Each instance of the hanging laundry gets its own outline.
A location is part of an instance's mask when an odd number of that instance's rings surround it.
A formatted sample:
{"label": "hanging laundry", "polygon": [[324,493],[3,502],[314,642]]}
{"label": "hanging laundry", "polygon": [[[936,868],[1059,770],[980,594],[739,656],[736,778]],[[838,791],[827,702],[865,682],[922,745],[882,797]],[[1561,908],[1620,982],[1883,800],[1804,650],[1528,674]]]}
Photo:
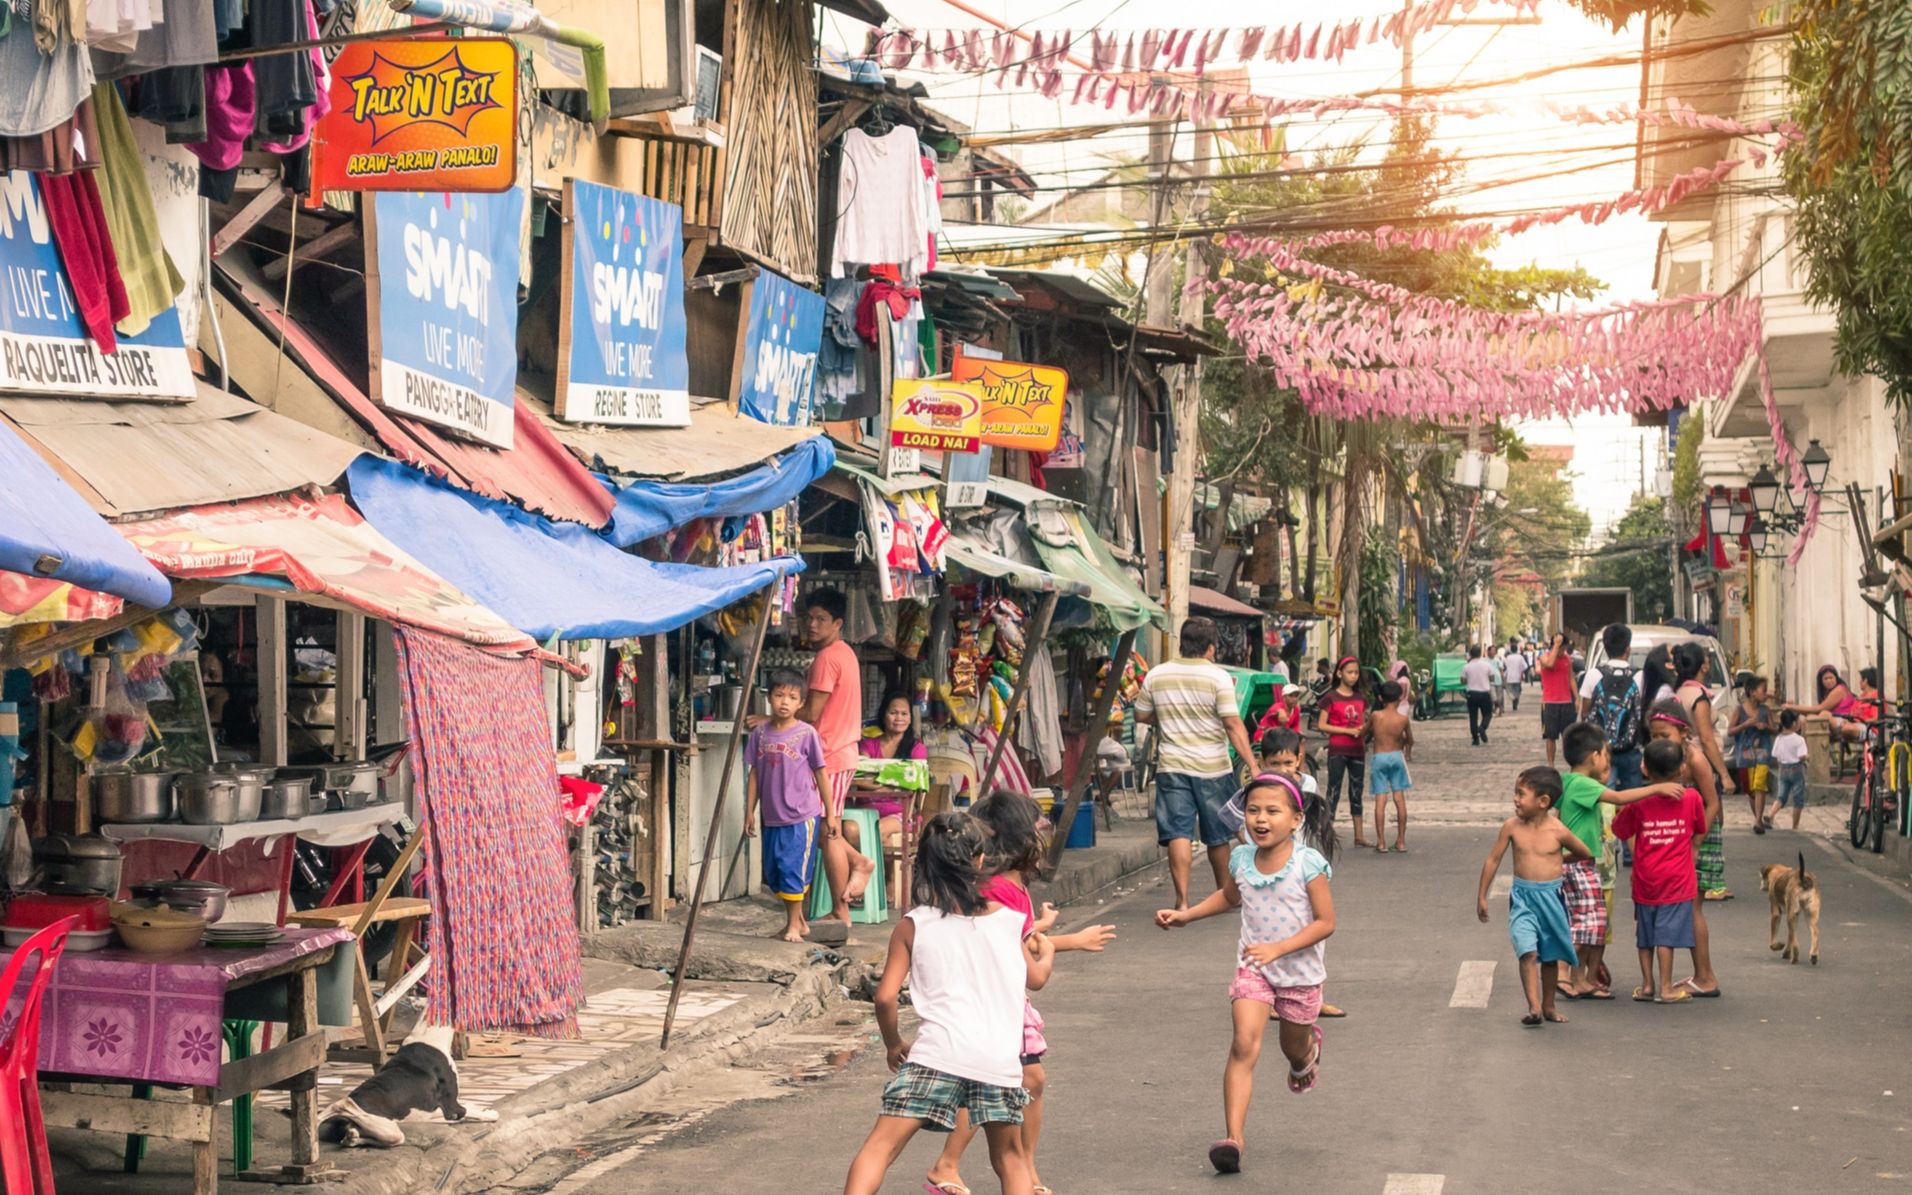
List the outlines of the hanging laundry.
{"label": "hanging laundry", "polygon": [[187,146],[202,162],[200,194],[221,203],[231,198],[238,165],[255,123],[255,98],[252,66],[248,61],[204,68],[206,139]]}
{"label": "hanging laundry", "polygon": [[910,317],[911,309],[920,301],[921,291],[917,287],[903,284],[893,275],[893,271],[885,267],[878,267],[872,271],[874,276],[864,289],[858,303],[856,313],[856,332],[865,342],[876,345],[878,337],[876,310],[879,302],[887,307],[892,321],[902,321]]}
{"label": "hanging laundry", "polygon": [[[254,60],[253,73],[256,97],[254,132],[264,141],[278,141],[291,147],[303,143],[308,133],[308,112],[322,96],[314,63],[319,55],[315,52],[266,55]],[[316,30],[309,0],[251,0],[250,45],[259,49],[305,40]]]}
{"label": "hanging laundry", "polygon": [[198,66],[183,66],[154,70],[131,81],[130,114],[164,128],[168,144],[189,145],[206,140],[206,77],[209,69]]}
{"label": "hanging laundry", "polygon": [[38,180],[52,235],[67,277],[68,286],[85,330],[104,354],[117,351],[114,325],[128,315],[129,305],[92,170],[69,174],[40,176]]}
{"label": "hanging laundry", "polygon": [[920,148],[915,129],[903,125],[878,138],[854,128],[844,134],[838,184],[838,214],[830,261],[831,277],[842,277],[846,264],[897,263],[914,277],[924,266],[928,233],[923,216]]}
{"label": "hanging laundry", "polygon": [[0,42],[0,79],[6,82],[0,89],[0,135],[32,138],[69,122],[82,101],[87,98],[95,81],[85,44],[70,37],[58,43],[50,54],[42,51],[36,41],[37,32],[31,21],[16,19]]}
{"label": "hanging laundry", "polygon": [[69,120],[37,136],[23,137],[0,137],[0,171],[18,170],[34,173],[67,173],[100,165],[92,100],[83,100]]}
{"label": "hanging laundry", "polygon": [[937,162],[934,155],[925,152],[921,159],[924,176],[924,183],[920,190],[923,207],[923,213],[928,236],[925,264],[926,271],[935,269],[938,261],[937,240],[944,229],[940,206],[943,188],[937,169]]}
{"label": "hanging laundry", "polygon": [[163,10],[158,0],[85,0],[85,41],[95,49],[116,53],[130,53],[136,49],[140,35],[154,27],[157,18],[163,19]]}
{"label": "hanging laundry", "polygon": [[162,68],[203,65],[218,61],[218,39],[222,36],[213,10],[205,0],[163,0],[164,20],[139,34],[133,50],[119,54],[93,46],[93,65],[98,79],[116,79]]}
{"label": "hanging laundry", "polygon": [[130,310],[116,325],[118,333],[134,336],[145,330],[153,318],[173,307],[185,282],[163,247],[150,186],[128,117],[112,83],[97,84],[92,106],[97,114],[99,151],[103,160],[101,204]]}

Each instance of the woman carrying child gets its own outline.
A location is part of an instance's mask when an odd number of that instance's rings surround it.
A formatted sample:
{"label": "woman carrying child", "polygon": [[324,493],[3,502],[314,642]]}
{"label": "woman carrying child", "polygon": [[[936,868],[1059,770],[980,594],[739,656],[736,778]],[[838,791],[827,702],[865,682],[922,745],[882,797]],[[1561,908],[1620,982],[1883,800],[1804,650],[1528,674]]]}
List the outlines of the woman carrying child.
{"label": "woman carrying child", "polygon": [[[886,1087],[876,1125],[852,1161],[844,1195],[876,1195],[889,1168],[920,1128],[952,1131],[961,1112],[981,1126],[1004,1195],[1033,1195],[1033,1175],[1019,1130],[1027,1102],[1019,1055],[1026,990],[1040,990],[1051,974],[1054,947],[1038,932],[1023,936],[1024,914],[982,896],[985,837],[981,824],[963,812],[945,812],[925,823],[917,856],[912,895],[916,904],[894,930],[875,998],[876,1015],[894,1077]],[[907,980],[920,1024],[915,1042],[905,1042],[899,1031],[899,997]]]}
{"label": "woman carrying child", "polygon": [[[1303,1094],[1316,1087],[1323,1044],[1318,1019],[1325,976],[1324,943],[1336,928],[1330,885],[1334,840],[1333,815],[1327,801],[1305,798],[1294,781],[1283,775],[1261,774],[1250,781],[1243,794],[1245,828],[1251,842],[1233,849],[1224,886],[1191,910],[1163,909],[1156,914],[1157,924],[1167,930],[1238,908],[1243,912],[1234,979],[1231,988],[1233,1039],[1224,1074],[1225,1137],[1210,1147],[1209,1161],[1219,1173],[1239,1173],[1255,1070],[1271,1007],[1279,1021],[1278,1042],[1289,1063],[1288,1086],[1293,1094]],[[1326,848],[1320,852],[1295,840],[1297,832]]]}
{"label": "woman carrying child", "polygon": [[[987,876],[978,891],[984,899],[1019,912],[1023,918],[1023,935],[1047,935],[1059,916],[1053,905],[1045,903],[1037,918],[1028,886],[1042,861],[1043,845],[1039,831],[1040,807],[1026,794],[1000,790],[973,806],[969,814],[988,831]],[[1041,1014],[1024,998],[1021,1038],[1022,1086],[1030,1098],[1023,1112],[1020,1137],[1029,1163],[1034,1195],[1050,1195],[1036,1171],[1035,1158],[1040,1136],[1046,1076],[1043,1063],[1048,1048]],[[959,1111],[956,1124],[926,1179],[925,1190],[943,1195],[970,1195],[960,1176],[960,1158],[976,1132],[966,1113]],[[1115,936],[1112,925],[1094,925],[1075,933],[1047,938],[1055,953],[1080,950],[1100,953]]]}

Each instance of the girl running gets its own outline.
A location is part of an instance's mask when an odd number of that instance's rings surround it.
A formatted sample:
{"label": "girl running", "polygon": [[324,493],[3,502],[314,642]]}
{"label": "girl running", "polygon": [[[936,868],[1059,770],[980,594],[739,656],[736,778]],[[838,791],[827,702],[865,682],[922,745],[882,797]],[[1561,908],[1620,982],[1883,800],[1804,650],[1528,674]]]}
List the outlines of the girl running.
{"label": "girl running", "polygon": [[[1028,886],[1042,862],[1041,808],[1026,794],[999,790],[973,807],[969,813],[989,832],[987,867],[989,876],[978,889],[982,897],[1022,914],[1024,934],[1048,934],[1059,916],[1053,905],[1045,904],[1037,919]],[[1042,1184],[1035,1162],[1041,1127],[1046,1076],[1043,1063],[1048,1048],[1040,1013],[1025,998],[1021,1034],[1022,1086],[1030,1098],[1023,1114],[1020,1137],[1029,1162],[1034,1195],[1049,1195],[1049,1189]],[[960,1157],[976,1133],[965,1111],[958,1113],[956,1126],[926,1178],[925,1189],[938,1195],[971,1195],[961,1180]],[[1072,934],[1048,936],[1055,953],[1076,950],[1099,952],[1116,936],[1112,925],[1095,925]]]}
{"label": "girl running", "polygon": [[[965,813],[945,812],[924,824],[911,893],[916,904],[895,929],[875,998],[876,1014],[894,1077],[886,1087],[876,1125],[852,1161],[844,1195],[877,1195],[890,1166],[919,1129],[952,1130],[960,1110],[981,1127],[1004,1195],[1033,1195],[1033,1179],[1019,1130],[1026,1102],[1018,1046],[1022,1039],[1024,991],[1041,989],[1050,975],[1054,949],[1039,932],[1023,938],[1023,914],[981,895],[985,838],[981,825]],[[899,997],[907,979],[920,1024],[915,1042],[904,1042],[899,1030]]]}
{"label": "girl running", "polygon": [[[1209,1159],[1219,1173],[1239,1172],[1254,1073],[1271,1007],[1279,1020],[1279,1044],[1289,1063],[1288,1085],[1291,1092],[1302,1095],[1316,1086],[1323,1039],[1317,1023],[1325,978],[1324,943],[1336,927],[1329,881],[1335,844],[1332,809],[1324,799],[1305,797],[1292,779],[1273,773],[1256,776],[1245,789],[1245,827],[1251,842],[1232,851],[1226,885],[1191,910],[1159,910],[1156,923],[1166,930],[1237,908],[1243,910],[1236,973],[1230,992],[1234,1031],[1224,1077],[1225,1137],[1210,1148]],[[1324,848],[1319,851],[1294,840],[1298,831]]]}

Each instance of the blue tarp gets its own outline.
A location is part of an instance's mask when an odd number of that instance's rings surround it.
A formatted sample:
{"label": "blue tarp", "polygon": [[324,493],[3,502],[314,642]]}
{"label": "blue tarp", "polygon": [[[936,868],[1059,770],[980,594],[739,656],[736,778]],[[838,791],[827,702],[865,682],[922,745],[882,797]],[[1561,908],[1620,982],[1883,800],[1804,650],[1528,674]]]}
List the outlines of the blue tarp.
{"label": "blue tarp", "polygon": [[804,440],[770,462],[742,476],[712,483],[669,483],[642,480],[620,488],[606,480],[616,499],[612,522],[606,534],[616,547],[628,547],[699,518],[741,516],[763,512],[786,504],[817,479],[828,473],[836,461],[835,449],[827,437],[820,435]]}
{"label": "blue tarp", "polygon": [[127,540],[102,519],[26,442],[7,426],[0,423],[0,570],[60,579],[86,589],[110,594],[150,607],[163,607],[171,598],[171,583]]}
{"label": "blue tarp", "polygon": [[513,505],[455,488],[407,466],[365,454],[347,470],[352,502],[373,526],[416,559],[516,627],[540,640],[611,638],[667,632],[724,607],[803,567],[799,560],[783,558],[757,565],[716,568],[653,562],[620,551],[601,536],[579,524],[554,522]]}

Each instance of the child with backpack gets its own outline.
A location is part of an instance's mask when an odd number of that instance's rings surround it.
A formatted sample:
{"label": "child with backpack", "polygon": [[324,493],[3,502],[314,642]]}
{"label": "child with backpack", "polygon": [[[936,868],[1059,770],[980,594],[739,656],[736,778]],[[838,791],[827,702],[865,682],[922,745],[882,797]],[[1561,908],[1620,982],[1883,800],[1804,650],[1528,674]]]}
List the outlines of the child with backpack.
{"label": "child with backpack", "polygon": [[1629,660],[1632,630],[1624,624],[1612,624],[1602,630],[1602,642],[1606,657],[1598,669],[1588,669],[1579,691],[1581,720],[1599,727],[1606,735],[1612,787],[1623,790],[1639,788],[1644,784],[1641,753],[1646,737],[1643,727],[1646,706],[1640,673]]}

